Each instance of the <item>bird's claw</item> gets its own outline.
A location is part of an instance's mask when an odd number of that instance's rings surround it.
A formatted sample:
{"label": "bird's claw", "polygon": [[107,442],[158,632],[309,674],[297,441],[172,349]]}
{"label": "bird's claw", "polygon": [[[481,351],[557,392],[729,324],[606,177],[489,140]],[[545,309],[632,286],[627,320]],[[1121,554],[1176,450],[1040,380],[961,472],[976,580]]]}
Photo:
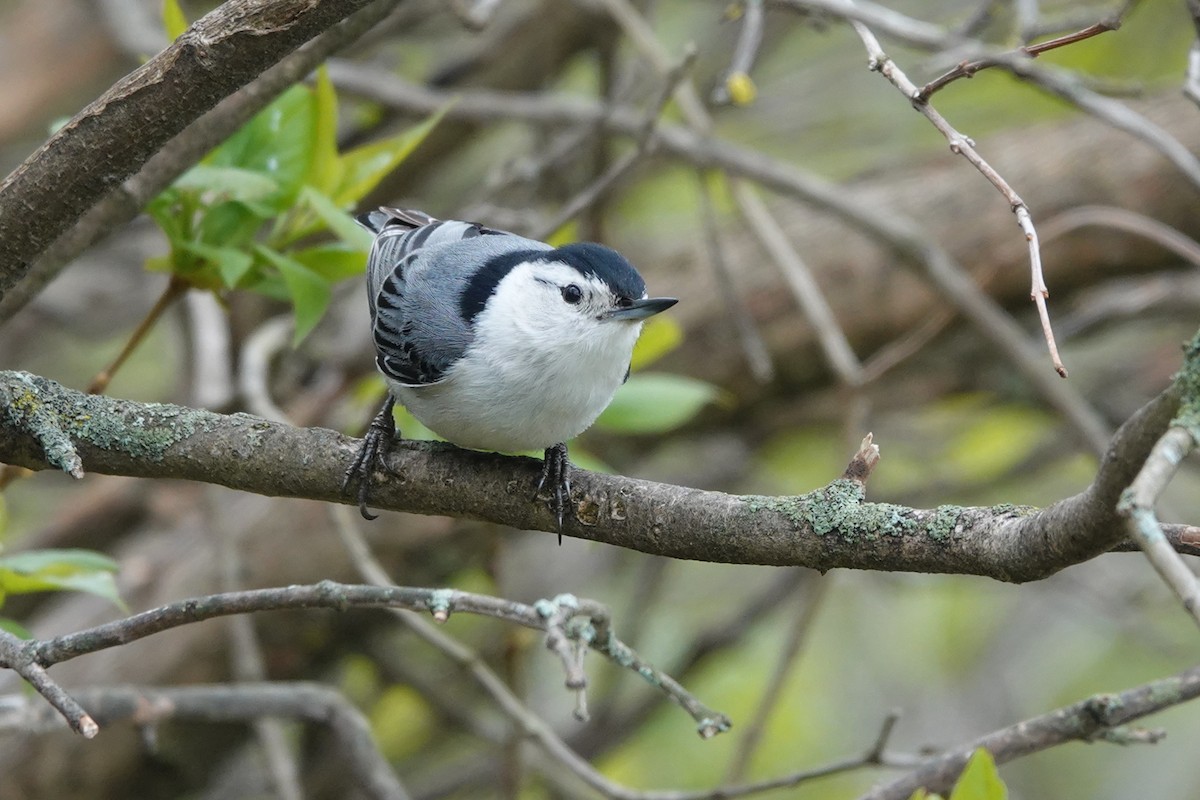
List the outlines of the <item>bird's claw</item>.
{"label": "bird's claw", "polygon": [[567,448],[564,443],[560,443],[545,449],[542,471],[535,490],[535,499],[543,497],[543,490],[547,489],[549,493],[546,497],[547,507],[555,516],[559,542],[561,546],[565,507],[570,498],[571,487],[569,477],[570,467]]}
{"label": "bird's claw", "polygon": [[376,468],[380,468],[389,474],[395,476],[399,475],[388,462],[387,456],[396,433],[394,419],[392,415],[394,399],[389,396],[383,407],[370,424],[363,438],[363,442],[350,466],[345,470],[341,487],[342,495],[348,494],[353,483],[358,482],[357,500],[360,512],[364,519],[371,520],[377,519],[378,515],[371,513],[368,508],[372,474]]}

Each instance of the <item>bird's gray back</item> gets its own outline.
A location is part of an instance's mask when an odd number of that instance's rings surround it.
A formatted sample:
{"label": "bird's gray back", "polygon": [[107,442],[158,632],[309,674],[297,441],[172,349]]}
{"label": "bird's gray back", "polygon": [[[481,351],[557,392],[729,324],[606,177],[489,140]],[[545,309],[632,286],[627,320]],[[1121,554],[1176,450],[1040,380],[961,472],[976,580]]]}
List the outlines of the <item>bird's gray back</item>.
{"label": "bird's gray back", "polygon": [[472,339],[471,327],[461,310],[461,299],[472,278],[482,265],[515,252],[553,249],[544,243],[458,221],[434,222],[409,230],[386,226],[377,237],[369,260],[368,289],[379,367],[386,377],[405,385],[425,385],[439,381],[450,366],[464,354]]}

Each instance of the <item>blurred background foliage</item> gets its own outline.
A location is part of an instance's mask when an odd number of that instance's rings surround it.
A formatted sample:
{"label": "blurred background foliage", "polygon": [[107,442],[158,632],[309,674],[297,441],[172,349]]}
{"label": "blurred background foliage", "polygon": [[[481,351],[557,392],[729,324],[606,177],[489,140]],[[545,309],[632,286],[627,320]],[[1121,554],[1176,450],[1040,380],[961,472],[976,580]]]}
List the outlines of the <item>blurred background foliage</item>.
{"label": "blurred background foliage", "polygon": [[[476,650],[586,758],[631,787],[706,788],[728,779],[789,637],[799,643],[742,777],[766,779],[865,750],[892,708],[903,712],[892,745],[906,751],[947,747],[1096,692],[1121,690],[1193,664],[1196,633],[1138,555],[1111,555],[1025,587],[954,576],[808,571],[677,562],[470,522],[387,514],[366,530],[398,584],[450,586],[529,601],[567,591],[609,604],[619,633],[736,724],[731,734],[700,742],[686,717],[632,675],[590,658],[592,722],[575,723],[558,664],[529,632],[459,614],[444,629]],[[84,256],[0,334],[2,363],[81,387],[112,361],[176,275],[187,286],[106,389],[116,396],[285,415],[295,422],[360,431],[383,393],[372,367],[360,278],[365,243],[347,214],[382,202],[524,231],[534,230],[630,145],[597,139],[587,125],[550,128],[399,112],[322,74],[288,92],[150,206],[149,214]],[[918,351],[853,397],[835,382],[779,275],[751,239],[719,179],[712,199],[736,294],[762,336],[776,370],[771,380],[755,380],[705,248],[701,181],[694,166],[656,154],[556,236],[601,239],[632,256],[654,291],[683,298],[671,315],[646,327],[630,382],[572,454],[580,465],[703,488],[765,494],[803,493],[838,476],[866,429],[883,445],[869,498],[918,506],[1003,503],[1045,505],[1085,487],[1097,462],[1064,423],[967,323],[950,318]],[[354,578],[320,504],[233,495],[223,489],[90,476],[82,486],[46,473],[13,484],[0,499],[2,615],[44,637],[115,617],[113,585],[133,610],[221,588],[222,565],[232,547],[244,587]],[[928,226],[1036,338],[1019,238],[1006,204],[880,76],[867,71],[861,44],[843,24],[772,10],[749,106],[715,109],[716,135],[835,180]],[[366,711],[382,749],[417,797],[569,796],[515,762],[505,720],[469,679],[382,614],[275,613],[255,620],[271,678],[326,680]],[[646,106],[661,85],[606,14],[579,3],[508,0],[487,30],[470,32],[431,1],[409,2],[344,57],[437,89],[544,91]],[[1200,284],[1180,261],[1142,242],[1111,247],[1099,236],[1047,251],[1053,310],[1071,379],[1114,427],[1165,385],[1199,316]],[[52,119],[72,113],[166,41],[157,2],[1,1],[0,161],[7,172],[38,145]],[[264,771],[246,730],[167,724],[153,748],[113,730],[86,746],[63,735],[7,739],[1,796],[148,797],[266,796]],[[1163,164],[1136,186],[1108,177],[1136,148],[1043,165],[1078,135],[1078,114],[1064,103],[995,70],[940,92],[934,104],[1004,172],[1045,176],[1016,186],[1040,220],[1075,202],[1138,205],[1140,196],[1178,197],[1180,177]],[[1187,704],[1153,718],[1170,736],[1152,748],[1066,745],[1001,768],[1013,798],[1194,797],[1200,790],[1200,764],[1190,757],[1200,715]],[[776,198],[773,205],[815,270],[860,356],[866,358],[941,310],[925,289],[923,311],[906,313],[915,280],[896,267],[864,277],[860,242],[819,210]],[[1042,56],[1107,88],[1174,97],[1194,32],[1180,3],[1137,3],[1120,30]],[[229,678],[228,637],[210,622],[56,668],[63,683],[193,683]],[[722,21],[722,3],[662,0],[641,4],[670,54],[698,42],[697,84],[707,92],[728,65],[738,25]],[[292,728],[312,797],[347,797],[344,777],[318,735]],[[852,798],[884,774],[867,769],[765,796]],[[99,581],[86,587],[35,571],[18,581],[22,558],[56,550]],[[1200,519],[1200,480],[1185,468],[1166,500],[1171,518]],[[886,50],[913,75],[931,79],[954,62],[885,41]],[[970,14],[962,4],[911,0],[895,8],[952,27]],[[1200,231],[1193,188],[1154,212],[1195,237]],[[1004,3],[983,36],[998,46],[1016,45]],[[238,376],[250,363],[266,363],[267,407]],[[216,348],[228,374],[221,383],[204,370]],[[17,594],[33,585],[101,595]],[[193,20],[215,4],[184,1],[179,13]],[[405,436],[429,435],[398,410]],[[1043,3],[1047,16],[1068,14],[1074,3]],[[69,760],[80,772],[69,780],[53,766]]]}

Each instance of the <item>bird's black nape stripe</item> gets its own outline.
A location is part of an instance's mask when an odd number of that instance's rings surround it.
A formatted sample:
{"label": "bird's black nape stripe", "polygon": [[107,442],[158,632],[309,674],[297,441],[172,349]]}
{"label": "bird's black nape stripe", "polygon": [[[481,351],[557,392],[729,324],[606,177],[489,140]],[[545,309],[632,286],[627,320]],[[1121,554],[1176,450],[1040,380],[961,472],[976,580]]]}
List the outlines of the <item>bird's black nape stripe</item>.
{"label": "bird's black nape stripe", "polygon": [[574,268],[584,275],[594,275],[609,286],[615,296],[639,300],[646,292],[644,280],[632,265],[615,250],[596,243],[584,242],[569,244],[545,254],[545,260],[558,260]]}
{"label": "bird's black nape stripe", "polygon": [[545,260],[550,251],[540,250],[522,250],[494,257],[470,278],[465,287],[460,298],[460,313],[464,320],[471,322],[485,307],[487,302],[502,279],[518,265],[528,261]]}

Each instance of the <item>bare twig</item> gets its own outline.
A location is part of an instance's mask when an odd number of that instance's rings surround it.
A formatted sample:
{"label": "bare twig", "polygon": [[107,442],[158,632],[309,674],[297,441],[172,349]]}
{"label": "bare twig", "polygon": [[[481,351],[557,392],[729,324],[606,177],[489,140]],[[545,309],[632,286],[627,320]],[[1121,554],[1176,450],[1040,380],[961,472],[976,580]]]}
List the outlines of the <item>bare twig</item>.
{"label": "bare twig", "polygon": [[804,12],[825,14],[850,21],[856,21],[870,26],[909,45],[937,51],[946,49],[956,43],[956,36],[939,26],[907,16],[869,0],[770,0],[774,4]]}
{"label": "bare twig", "polygon": [[1185,609],[1200,626],[1200,583],[1168,542],[1155,515],[1154,506],[1159,496],[1173,477],[1181,462],[1197,446],[1193,428],[1176,425],[1167,430],[1154,446],[1141,471],[1123,494],[1117,507],[1120,514],[1126,518],[1126,525],[1131,537],[1141,548],[1155,569],[1181,601]]}
{"label": "bare twig", "polygon": [[947,120],[930,105],[898,66],[883,51],[878,41],[868,28],[860,22],[851,22],[852,26],[863,42],[868,52],[870,68],[879,72],[912,101],[915,108],[921,112],[948,141],[952,152],[962,155],[997,188],[1009,203],[1028,242],[1032,281],[1031,296],[1037,307],[1047,345],[1055,371],[1062,377],[1067,377],[1067,372],[1059,357],[1045,302],[1048,293],[1043,276],[1037,234],[1027,207],[1024,202],[1004,179],[976,151],[971,140],[954,129]]}
{"label": "bare twig", "polygon": [[73,731],[87,738],[94,738],[99,731],[99,726],[93,718],[75,699],[50,678],[44,667],[34,655],[30,642],[23,641],[7,631],[0,628],[0,666],[13,670],[28,682],[68,723]]}
{"label": "bare twig", "polygon": [[1140,236],[1155,243],[1194,265],[1200,268],[1200,243],[1167,224],[1129,209],[1109,206],[1082,206],[1066,210],[1042,223],[1041,232],[1043,240],[1049,241],[1082,227],[1100,227],[1116,229]]}
{"label": "bare twig", "polygon": [[87,389],[88,393],[95,394],[103,393],[116,373],[153,328],[162,315],[181,297],[190,289],[190,285],[180,277],[172,274],[161,296],[129,337],[119,354],[99,373],[91,381]]}
{"label": "bare twig", "polygon": [[1106,32],[1118,30],[1121,23],[1119,18],[1115,17],[1091,25],[1079,31],[1032,45],[1027,45],[999,56],[983,58],[961,63],[954,68],[926,84],[918,92],[914,100],[920,103],[928,102],[932,95],[950,83],[961,78],[969,78],[981,70],[1006,63],[1009,58],[1016,56],[1033,59],[1045,52],[1092,38]]}

